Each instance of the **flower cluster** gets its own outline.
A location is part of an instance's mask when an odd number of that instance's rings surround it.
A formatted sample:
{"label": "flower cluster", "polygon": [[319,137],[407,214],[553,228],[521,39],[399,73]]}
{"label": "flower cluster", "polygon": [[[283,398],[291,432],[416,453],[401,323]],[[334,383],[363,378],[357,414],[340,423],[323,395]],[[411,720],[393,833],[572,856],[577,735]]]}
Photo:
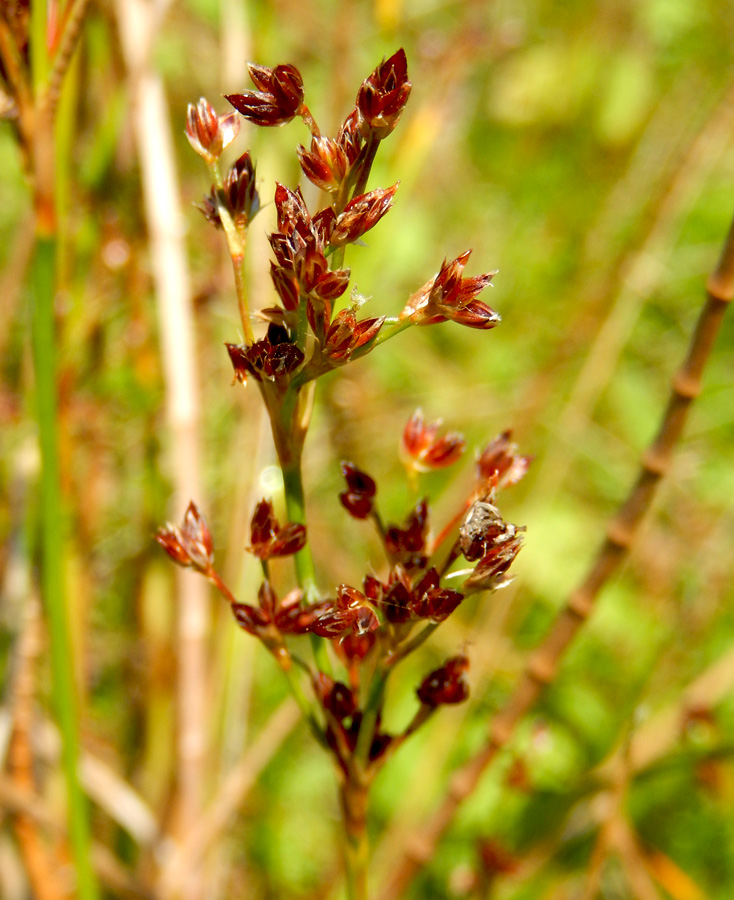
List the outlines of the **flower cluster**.
{"label": "flower cluster", "polygon": [[[351,517],[376,529],[384,558],[371,561],[361,581],[319,589],[308,539],[301,460],[313,396],[307,385],[328,372],[361,357],[412,325],[429,325],[449,321],[484,331],[497,326],[500,316],[478,297],[496,274],[463,275],[471,251],[443,263],[438,273],[409,298],[400,313],[392,317],[362,315],[363,298],[349,289],[351,274],[344,256],[392,210],[398,186],[367,188],[378,147],[396,128],[412,90],[405,54],[401,49],[375,68],[359,87],[354,104],[334,136],[323,135],[306,103],[302,76],[294,65],[248,66],[255,90],[226,96],[236,112],[218,116],[205,99],[189,108],[186,133],[193,147],[205,160],[213,183],[200,208],[209,222],[224,232],[233,266],[244,341],[226,344],[236,382],[258,386],[268,414],[285,487],[285,519],[271,499],[260,499],[251,515],[248,551],[258,559],[262,573],[255,602],[242,602],[215,571],[212,536],[193,502],[181,525],[161,528],[156,539],[176,562],[204,574],[229,603],[237,624],[266,647],[283,671],[317,738],[335,756],[347,795],[361,791],[380,765],[441,705],[459,703],[468,696],[468,657],[462,652],[427,674],[416,690],[418,703],[414,719],[394,734],[381,724],[387,680],[402,659],[420,647],[470,595],[503,587],[522,544],[524,529],[504,520],[497,504],[497,493],[522,479],[531,460],[519,455],[508,431],[491,442],[477,457],[475,481],[449,521],[434,536],[429,498],[418,499],[401,522],[385,522],[380,514],[376,479],[352,462],[341,463],[345,484],[338,499]],[[276,182],[273,193],[276,227],[269,237],[274,298],[253,315],[245,289],[246,234],[260,204],[254,162],[246,151],[222,175],[218,160],[238,132],[237,115],[257,126],[280,126],[300,117],[310,132],[310,142],[296,151],[304,177],[323,192],[323,207],[311,211],[300,188]],[[403,429],[399,453],[414,490],[423,474],[458,463],[465,450],[464,438],[415,412]],[[290,589],[285,573],[292,563],[296,581]],[[301,651],[310,638],[312,661]]]}
{"label": "flower cluster", "polygon": [[[398,185],[367,190],[367,183],[379,144],[395,130],[412,90],[403,49],[379,64],[360,86],[354,104],[333,138],[322,133],[305,102],[303,80],[296,66],[283,64],[270,68],[249,63],[248,70],[256,90],[226,96],[235,111],[219,117],[205,98],[188,108],[187,134],[193,147],[206,161],[214,176],[214,186],[199,207],[209,222],[225,231],[236,270],[244,264],[245,231],[260,205],[254,165],[248,153],[242,154],[223,176],[218,174],[218,159],[239,131],[237,114],[257,126],[279,126],[300,117],[312,133],[308,149],[300,144],[296,152],[305,177],[328,195],[327,205],[312,214],[299,188],[276,183],[273,199],[277,215],[277,228],[269,237],[273,255],[271,276],[277,302],[260,309],[257,316],[269,324],[267,335],[258,339],[252,332],[252,315],[242,292],[239,297],[245,340],[242,345],[227,345],[238,380],[244,383],[249,373],[263,390],[285,394],[292,384],[295,391],[323,374],[371,351],[377,345],[412,324],[434,324],[448,319],[475,328],[492,328],[500,317],[477,297],[494,273],[466,278],[462,274],[469,252],[442,266],[438,275],[411,297],[398,318],[360,316],[361,299],[344,300],[352,272],[342,264],[345,248],[360,241],[392,209]],[[417,470],[424,464],[416,457]]]}

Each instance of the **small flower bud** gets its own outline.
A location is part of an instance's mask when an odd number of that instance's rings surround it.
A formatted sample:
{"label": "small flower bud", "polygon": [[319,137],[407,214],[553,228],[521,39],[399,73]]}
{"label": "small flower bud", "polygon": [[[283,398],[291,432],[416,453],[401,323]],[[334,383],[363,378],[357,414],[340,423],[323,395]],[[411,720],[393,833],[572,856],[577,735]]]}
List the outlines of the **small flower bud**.
{"label": "small flower bud", "polygon": [[282,125],[292,120],[300,111],[303,101],[303,82],[298,69],[292,65],[279,65],[272,69],[254,64],[248,64],[249,75],[259,91],[247,91],[241,94],[225,95],[227,99],[243,117],[254,124],[267,127]]}
{"label": "small flower bud", "polygon": [[192,500],[186,511],[181,527],[169,524],[158,530],[155,539],[175,562],[184,567],[191,567],[207,576],[213,567],[213,542],[206,521]]}
{"label": "small flower bud", "polygon": [[357,197],[350,201],[338,217],[333,231],[331,235],[331,243],[335,246],[342,246],[357,240],[377,224],[384,215],[391,209],[398,186],[398,183],[387,189],[377,189]]}
{"label": "small flower bud", "polygon": [[196,105],[189,104],[187,113],[186,132],[187,137],[193,149],[209,163],[216,161],[224,150],[235,138],[239,131],[240,124],[234,113],[229,113],[218,117],[213,108],[205,98],[201,98]]}
{"label": "small flower bud", "polygon": [[512,486],[521,480],[528,470],[533,458],[529,456],[522,456],[517,453],[517,445],[511,442],[512,433],[508,430],[499,435],[485,447],[477,459],[477,479],[480,487],[501,488]]}
{"label": "small flower bud", "polygon": [[224,195],[227,205],[235,220],[236,225],[246,226],[258,212],[260,203],[255,181],[256,171],[248,150],[237,159],[227,172],[224,181]]}
{"label": "small flower bud", "polygon": [[461,655],[448,660],[445,665],[429,674],[424,680],[417,691],[418,698],[424,705],[434,708],[440,705],[455,704],[465,701],[469,694],[469,689],[464,677],[469,665],[467,656]]}
{"label": "small flower bud", "polygon": [[257,504],[251,520],[251,545],[248,549],[256,556],[262,560],[290,555],[302,550],[306,543],[306,529],[304,525],[296,523],[290,523],[281,527],[274,514],[271,502],[267,500],[262,500]]}
{"label": "small flower bud", "polygon": [[376,483],[369,475],[355,467],[352,463],[342,461],[341,470],[347,484],[347,489],[340,494],[339,498],[342,504],[353,517],[359,519],[365,519],[372,513],[374,498],[376,494]]}
{"label": "small flower bud", "polygon": [[371,135],[381,141],[393,131],[406,105],[413,84],[408,80],[407,61],[405,51],[401,48],[394,55],[380,63],[373,72],[362,84],[357,95],[356,106],[359,112],[361,131],[365,138]]}
{"label": "small flower bud", "polygon": [[442,423],[440,419],[427,425],[419,408],[411,417],[404,428],[400,448],[400,456],[405,466],[418,472],[425,472],[450,466],[460,458],[466,448],[464,438],[456,432],[450,432],[439,439],[438,432]]}

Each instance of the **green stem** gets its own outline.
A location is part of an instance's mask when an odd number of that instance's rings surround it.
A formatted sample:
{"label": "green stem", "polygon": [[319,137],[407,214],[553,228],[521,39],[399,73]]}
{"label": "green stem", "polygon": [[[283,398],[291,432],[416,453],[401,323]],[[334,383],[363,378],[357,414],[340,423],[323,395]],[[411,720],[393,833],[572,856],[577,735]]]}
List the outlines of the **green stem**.
{"label": "green stem", "polygon": [[228,249],[232,263],[240,318],[246,345],[251,345],[254,341],[254,335],[250,320],[245,265],[246,231],[237,227],[228,208],[223,200],[222,193],[224,186],[222,175],[218,163],[214,161],[208,164],[208,168],[217,196],[217,210],[227,242]]}
{"label": "green stem", "polygon": [[77,874],[76,896],[81,900],[95,900],[99,895],[91,860],[87,802],[81,788],[77,767],[79,746],[74,674],[74,653],[70,633],[63,575],[63,523],[59,463],[56,381],[56,340],[53,302],[55,290],[56,241],[52,236],[38,235],[32,272],[32,330],[38,428],[41,457],[40,501],[41,505],[42,590],[50,635],[50,655],[53,699],[62,740],[62,762],[67,788],[69,838]]}
{"label": "green stem", "polygon": [[347,894],[348,900],[368,900],[368,887],[367,880],[369,857],[366,823],[369,789],[369,785],[363,781],[356,779],[351,772],[339,789],[342,808],[345,842],[345,855]]}
{"label": "green stem", "polygon": [[[297,459],[282,467],[288,522],[306,524],[305,503],[300,460],[300,455]],[[307,601],[315,598],[316,588],[315,569],[308,541],[305,547],[295,554],[294,562],[298,584],[305,591]]]}
{"label": "green stem", "polygon": [[[374,340],[368,346],[370,350],[392,338],[414,324],[409,317],[402,319],[388,319]],[[356,358],[360,355],[359,350],[352,354],[352,359]]]}
{"label": "green stem", "polygon": [[360,726],[354,757],[359,768],[365,772],[369,766],[369,755],[375,733],[378,717],[382,709],[386,684],[390,670],[380,665],[376,670],[370,683]]}
{"label": "green stem", "polygon": [[386,665],[392,667],[423,644],[433,633],[437,628],[439,623],[429,623],[424,628],[405,643],[392,652],[387,658]]}
{"label": "green stem", "polygon": [[[297,458],[286,464],[281,463],[288,521],[306,525],[305,504],[301,468],[301,457],[299,453]],[[315,568],[308,539],[305,547],[294,555],[294,563],[298,584],[304,592],[304,597],[307,603],[315,602],[317,598]],[[311,641],[316,667],[327,674],[332,671],[324,639],[312,634]]]}

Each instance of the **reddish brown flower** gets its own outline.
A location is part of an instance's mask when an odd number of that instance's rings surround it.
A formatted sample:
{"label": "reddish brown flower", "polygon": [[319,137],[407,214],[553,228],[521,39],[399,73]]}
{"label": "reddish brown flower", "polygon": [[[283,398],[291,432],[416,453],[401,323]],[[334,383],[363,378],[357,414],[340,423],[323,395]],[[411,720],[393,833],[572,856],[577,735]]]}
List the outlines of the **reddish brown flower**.
{"label": "reddish brown flower", "polygon": [[354,588],[344,584],[338,586],[336,593],[336,601],[324,604],[322,610],[308,630],[322,637],[334,638],[343,636],[347,633],[354,633],[360,635],[373,632],[378,628],[380,623],[374,608],[364,593]]}
{"label": "reddish brown flower", "polygon": [[300,112],[303,101],[303,82],[298,69],[292,65],[279,65],[272,69],[266,67],[248,63],[249,74],[258,91],[247,91],[241,94],[226,95],[226,99],[249,121],[259,126],[275,126],[284,124],[292,120]]}
{"label": "reddish brown flower", "polygon": [[365,590],[370,598],[384,613],[386,620],[394,624],[420,619],[437,623],[445,620],[460,604],[465,597],[461,592],[441,587],[438,571],[433,567],[422,574],[413,585],[410,573],[402,566],[398,565],[393,568],[388,585],[384,586],[371,575],[365,585]]}
{"label": "reddish brown flower", "polygon": [[329,192],[333,192],[338,190],[348,170],[349,160],[345,151],[338,140],[319,135],[312,138],[309,152],[301,144],[297,149],[298,158],[303,172],[310,181],[322,190]]}
{"label": "reddish brown flower", "polygon": [[259,197],[255,183],[256,171],[248,150],[237,159],[227,172],[224,181],[224,198],[228,208],[232,214],[236,224],[247,225],[259,210]]}
{"label": "reddish brown flower", "polygon": [[296,523],[289,523],[281,527],[273,511],[272,503],[268,500],[263,499],[257,504],[251,520],[251,545],[248,549],[261,560],[291,555],[303,549],[306,543],[306,529],[304,525]]}
{"label": "reddish brown flower", "polygon": [[325,354],[332,365],[347,362],[355,350],[365,346],[376,337],[385,321],[385,317],[371,318],[358,321],[354,309],[346,309],[340,311],[334,319],[325,335],[324,348]]}
{"label": "reddish brown flower", "polygon": [[355,163],[358,157],[363,144],[363,139],[360,127],[360,118],[358,109],[355,107],[350,113],[341,125],[337,138],[337,143],[339,147],[344,153],[349,166]]}
{"label": "reddish brown flower", "polygon": [[232,603],[233,615],[241,628],[264,641],[271,650],[282,646],[281,634],[306,634],[317,613],[315,607],[301,606],[302,595],[299,589],[291,591],[280,603],[269,581],[264,581],[258,592],[258,607],[240,603]]}
{"label": "reddish brown flower", "polygon": [[490,284],[495,272],[464,278],[462,274],[471,251],[467,251],[451,262],[444,261],[438,274],[410,297],[399,318],[403,319],[410,318],[413,324],[426,325],[438,323],[449,319],[466,326],[485,330],[495,327],[500,321],[500,316],[486,304],[476,299],[477,295]]}
{"label": "reddish brown flower", "polygon": [[346,490],[339,494],[339,498],[342,504],[353,517],[359,519],[365,519],[372,513],[374,500],[376,493],[376,485],[374,480],[366,473],[360,470],[350,462],[341,462],[341,470],[347,485]]}
{"label": "reddish brown flower", "polygon": [[184,567],[191,567],[207,575],[211,572],[213,563],[213,543],[206,521],[192,500],[186,511],[181,527],[170,524],[158,529],[155,539],[175,562]]}
{"label": "reddish brown flower", "polygon": [[423,704],[430,707],[463,702],[469,696],[469,689],[464,677],[469,665],[468,659],[464,654],[450,659],[441,667],[430,673],[421,684],[416,693]]}
{"label": "reddish brown flower", "polygon": [[235,139],[239,131],[239,121],[233,112],[219,117],[213,108],[205,98],[201,98],[196,105],[189,104],[187,113],[186,132],[187,137],[193,149],[209,163],[215,162],[219,157],[224,149]]}
{"label": "reddish brown flower", "polygon": [[357,699],[351,689],[341,682],[336,681],[324,672],[318,672],[313,680],[315,692],[321,704],[336,720],[341,721],[350,717],[357,711]]}
{"label": "reddish brown flower", "polygon": [[281,235],[290,236],[295,231],[305,240],[309,238],[313,239],[314,233],[311,217],[299,187],[294,192],[277,181],[274,197],[277,215],[277,228]]}
{"label": "reddish brown flower", "polygon": [[248,373],[258,380],[285,381],[290,374],[300,367],[304,359],[304,354],[295,344],[291,343],[286,329],[281,325],[269,324],[266,338],[249,345],[225,344],[235,371],[235,378],[242,383],[246,382]]}
{"label": "reddish brown flower", "polygon": [[353,199],[345,206],[344,210],[337,218],[331,237],[331,243],[336,246],[342,246],[357,240],[376,225],[380,220],[391,209],[398,186],[397,183],[388,189],[376,189]]}
{"label": "reddish brown flower", "polygon": [[359,112],[361,129],[364,136],[372,135],[376,139],[381,140],[388,136],[395,127],[406,105],[412,86],[408,79],[407,58],[402,48],[389,58],[382,61],[360,87],[357,97],[356,106]]}
{"label": "reddish brown flower", "polygon": [[517,445],[511,442],[512,433],[508,430],[499,435],[485,447],[477,459],[477,479],[480,487],[489,490],[496,488],[504,488],[514,485],[524,477],[532,461],[532,456],[522,456],[517,453]]}
{"label": "reddish brown flower", "polygon": [[450,432],[439,438],[438,433],[442,423],[440,419],[426,425],[420,408],[409,419],[404,429],[400,446],[400,455],[407,468],[420,472],[425,472],[446,467],[457,461],[465,450],[464,437],[456,432]]}
{"label": "reddish brown flower", "polygon": [[407,568],[424,568],[427,558],[425,554],[429,525],[427,500],[423,498],[409,515],[404,529],[391,524],[387,529],[385,535],[385,543],[386,549],[392,560],[400,563]]}

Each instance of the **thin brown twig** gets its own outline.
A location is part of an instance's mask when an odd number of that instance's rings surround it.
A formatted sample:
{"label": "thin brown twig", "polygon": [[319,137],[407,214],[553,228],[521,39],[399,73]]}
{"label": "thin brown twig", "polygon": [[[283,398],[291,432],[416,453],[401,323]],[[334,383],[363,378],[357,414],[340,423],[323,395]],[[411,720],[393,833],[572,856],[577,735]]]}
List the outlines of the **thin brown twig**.
{"label": "thin brown twig", "polygon": [[425,827],[419,831],[406,849],[405,857],[382,894],[382,900],[396,900],[401,897],[419,870],[429,862],[437,844],[447,830],[460,806],[475,790],[486,768],[511,739],[518,724],[535,703],[541,693],[554,679],[564,652],[590,615],[600,591],[629,552],[642,519],[650,507],[657,485],[670,468],[673,450],[683,430],[691,404],[700,391],[702,375],[727,307],[734,296],[734,224],[733,220],[717,267],[707,281],[707,295],[685,360],[672,380],[670,396],[658,433],[643,457],[638,477],[626,500],[610,523],[606,537],[586,578],[569,599],[543,643],[531,656],[509,703],[493,719],[487,744],[453,776],[444,801]]}

